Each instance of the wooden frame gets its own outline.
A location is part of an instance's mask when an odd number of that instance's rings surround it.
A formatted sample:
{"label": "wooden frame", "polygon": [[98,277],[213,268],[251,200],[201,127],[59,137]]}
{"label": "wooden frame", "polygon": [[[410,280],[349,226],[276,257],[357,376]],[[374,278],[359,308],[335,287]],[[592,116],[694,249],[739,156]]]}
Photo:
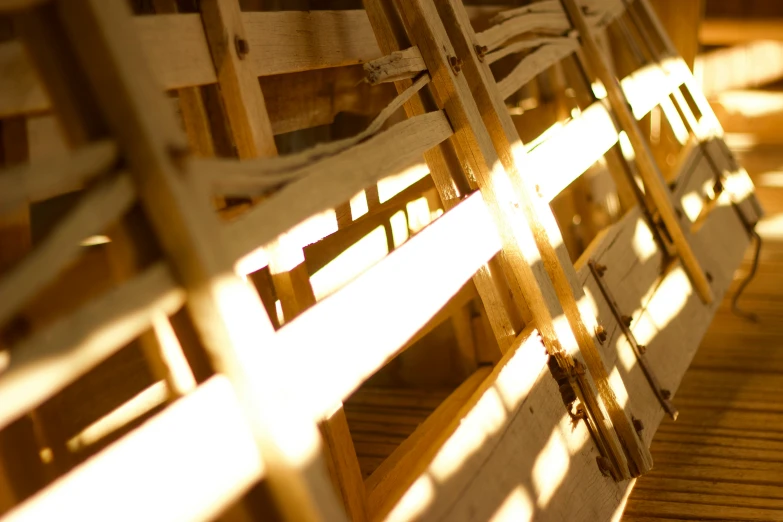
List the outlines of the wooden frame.
{"label": "wooden frame", "polygon": [[[161,465],[173,472],[110,497],[119,503],[136,494],[153,499],[160,481],[188,481],[194,493],[218,484],[193,504],[167,498],[168,517],[201,518],[220,515],[262,479],[283,518],[298,520],[374,520],[387,517],[491,517],[520,479],[522,495],[538,494],[530,513],[553,519],[605,519],[623,499],[634,478],[653,467],[647,447],[663,414],[661,396],[673,394],[748,242],[748,234],[761,215],[748,180],[722,143],[719,125],[644,1],[589,2],[586,18],[573,0],[547,1],[499,13],[496,24],[476,34],[467,11],[457,0],[364,0],[366,11],[242,13],[237,0],[202,0],[201,13],[169,14],[132,18],[120,0],[0,1],[0,8],[15,18],[22,40],[0,43],[0,83],[0,118],[54,111],[70,150],[65,161],[17,166],[0,172],[0,212],[88,187],[52,233],[0,280],[0,325],[6,326],[80,254],[83,237],[112,230],[118,286],[83,304],[63,306],[61,317],[0,352],[0,390],[21,397],[0,406],[0,428],[31,411],[138,336],[154,376],[166,383],[168,405],[138,428],[12,511],[8,519],[27,520],[67,509],[75,516],[101,518],[107,504],[68,504],[122,464],[144,469],[148,445],[195,431],[208,456],[206,467],[172,468],[198,446],[178,448]],[[361,475],[343,403],[370,377],[445,319],[465,323],[465,305],[478,297],[499,352],[491,369],[477,368],[366,481]],[[284,110],[268,108],[267,84],[279,94],[288,83],[258,82],[258,77],[318,71],[325,83],[356,74],[355,64],[364,63],[370,84],[393,82],[398,96],[365,93],[384,107],[368,127],[354,136],[277,158],[276,129],[297,130],[335,119],[310,108],[283,123]],[[594,98],[558,132],[527,151],[504,100],[552,65],[582,52],[587,66],[605,85],[610,107]],[[618,144],[620,128],[629,136],[645,194],[629,170],[614,175],[628,212],[592,241],[576,263],[572,263],[549,202],[601,156],[629,168]],[[323,264],[354,241],[349,238],[435,188],[443,214],[374,264],[336,283],[328,296],[316,299],[307,262]],[[670,94],[685,133],[696,143],[683,158],[675,190],[665,186],[636,121]],[[628,12],[653,61],[633,76],[618,84],[592,33]],[[568,491],[536,475],[536,459],[550,451],[567,455],[567,480],[594,484],[570,502],[550,503]],[[385,204],[370,194],[381,180],[423,159],[430,174],[424,181],[410,182]],[[326,235],[318,231],[294,235],[295,228],[332,210],[339,230],[328,245],[307,246]],[[568,165],[551,161],[553,154],[600,128],[600,143]],[[219,84],[225,136],[214,135],[215,117],[198,86]],[[211,378],[197,380],[188,334],[198,340],[209,359]],[[679,199],[694,192],[705,202],[694,219],[678,215]],[[369,209],[365,222],[354,218],[347,201],[364,189]],[[525,52],[526,56],[498,82],[489,65]],[[161,92],[177,89],[184,134]],[[402,303],[414,300],[390,316],[368,307],[368,303]],[[190,324],[171,335],[174,314],[184,307]],[[209,205],[226,206],[225,196],[246,198],[247,203],[222,208],[223,222]],[[661,88],[655,97],[633,87],[653,77]],[[501,472],[505,465],[535,471],[524,479]],[[303,25],[317,30],[308,42],[290,35]],[[218,152],[217,140],[235,144],[236,157]],[[665,317],[664,301],[681,304],[674,317]],[[714,178],[723,185],[710,196],[704,185]],[[647,345],[645,364],[629,364],[639,358],[639,345]],[[253,270],[236,269],[255,252]],[[217,457],[226,446],[236,449],[228,461]],[[660,387],[651,390],[648,370],[658,375]],[[212,462],[220,462],[220,477],[209,476]],[[122,252],[138,253],[139,262],[123,260]],[[273,306],[276,298],[282,309],[282,327]],[[561,167],[554,182],[544,169]],[[148,516],[144,502],[134,516]],[[632,327],[620,328],[627,313]]]}

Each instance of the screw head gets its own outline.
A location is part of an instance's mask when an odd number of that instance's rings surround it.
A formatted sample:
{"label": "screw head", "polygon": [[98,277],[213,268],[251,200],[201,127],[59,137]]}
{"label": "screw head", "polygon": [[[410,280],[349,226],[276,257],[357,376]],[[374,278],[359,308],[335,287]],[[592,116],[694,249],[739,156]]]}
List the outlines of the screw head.
{"label": "screw head", "polygon": [[601,344],[605,343],[608,337],[607,333],[602,325],[597,325],[595,329],[596,336],[598,340]]}
{"label": "screw head", "polygon": [[247,40],[235,34],[234,42],[237,55],[240,59],[244,59],[249,52],[249,44]]}
{"label": "screw head", "polygon": [[611,464],[608,458],[604,456],[599,456],[595,458],[600,471],[603,475],[608,477],[611,476]]}
{"label": "screw head", "polygon": [[638,351],[639,349],[640,354],[644,355],[646,353],[647,349],[648,348],[644,345],[637,345]]}
{"label": "screw head", "polygon": [[455,74],[459,73],[463,64],[462,60],[454,56],[449,56],[449,63],[452,69]]}
{"label": "screw head", "polygon": [[595,262],[594,266],[596,273],[600,276],[598,277],[603,277],[606,271],[607,271],[607,267],[604,265]]}
{"label": "screw head", "polygon": [[638,433],[644,430],[644,426],[643,422],[639,419],[634,418],[632,422],[635,430]]}
{"label": "screw head", "polygon": [[660,392],[661,396],[666,400],[670,399],[671,397],[671,391],[667,389],[661,389]]}
{"label": "screw head", "polygon": [[630,327],[632,323],[632,318],[631,316],[623,315],[622,317],[621,315],[621,320],[626,327]]}

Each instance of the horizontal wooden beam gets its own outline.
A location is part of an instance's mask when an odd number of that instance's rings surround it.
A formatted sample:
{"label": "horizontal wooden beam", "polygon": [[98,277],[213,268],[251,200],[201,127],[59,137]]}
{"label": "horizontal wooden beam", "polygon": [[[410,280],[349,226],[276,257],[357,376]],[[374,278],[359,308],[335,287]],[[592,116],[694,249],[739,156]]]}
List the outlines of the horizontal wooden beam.
{"label": "horizontal wooden beam", "polygon": [[333,208],[349,200],[352,196],[386,176],[398,173],[420,160],[423,153],[447,139],[454,132],[443,112],[437,111],[412,118],[400,123],[362,143],[321,161],[313,163],[294,173],[295,182],[289,184],[242,217],[227,225],[228,243],[232,245],[232,254],[237,260],[264,246],[297,224],[314,215]]}
{"label": "horizontal wooden beam", "polygon": [[[277,333],[275,350],[281,354],[283,367],[296,367],[297,371],[289,383],[292,388],[289,393],[300,401],[296,406],[311,410],[314,418],[321,418],[337,402],[343,400],[365,380],[396,355],[409,339],[432,318],[473,275],[500,250],[500,240],[480,193],[475,193],[448,212],[344,288],[305,312]],[[319,339],[339,338],[341,342],[330,344],[329,349],[312,340]],[[371,304],[382,298],[382,306]]]}
{"label": "horizontal wooden beam", "polygon": [[5,363],[0,362],[0,394],[15,399],[0,401],[0,429],[48,399],[151,327],[155,314],[172,315],[184,304],[185,296],[164,264],[158,264],[121,286],[90,302],[38,332],[11,350]]}
{"label": "horizontal wooden beam", "polygon": [[4,521],[25,522],[62,519],[79,520],[152,520],[197,520],[215,518],[263,476],[262,461],[231,384],[224,376],[215,376],[200,386],[197,390],[173,404],[140,427],[55,482],[7,514]]}

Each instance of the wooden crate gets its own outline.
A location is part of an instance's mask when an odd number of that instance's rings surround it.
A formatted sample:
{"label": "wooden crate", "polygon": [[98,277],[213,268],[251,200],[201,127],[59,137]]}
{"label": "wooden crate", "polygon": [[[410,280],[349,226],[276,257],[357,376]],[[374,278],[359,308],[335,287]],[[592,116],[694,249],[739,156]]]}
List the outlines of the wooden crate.
{"label": "wooden crate", "polygon": [[[653,467],[648,447],[664,413],[677,416],[671,399],[761,217],[748,177],[727,151],[714,115],[644,1],[542,1],[523,8],[467,8],[456,0],[365,0],[364,9],[335,11],[243,11],[237,0],[201,0],[200,11],[188,12],[186,2],[159,0],[136,6],[135,17],[122,0],[0,1],[16,35],[0,43],[1,233],[5,274],[0,280],[0,395],[0,505],[9,521],[67,516],[80,519],[486,519],[494,516],[605,520],[621,507],[635,478]],[[612,38],[643,48],[640,56],[629,56]]]}

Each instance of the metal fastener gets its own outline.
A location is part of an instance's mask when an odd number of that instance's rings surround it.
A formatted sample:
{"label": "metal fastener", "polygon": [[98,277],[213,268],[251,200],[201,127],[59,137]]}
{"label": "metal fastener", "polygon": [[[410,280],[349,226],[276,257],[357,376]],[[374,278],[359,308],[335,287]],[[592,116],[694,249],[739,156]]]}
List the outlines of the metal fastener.
{"label": "metal fastener", "polygon": [[461,70],[462,64],[463,66],[463,61],[460,59],[454,56],[449,56],[448,58],[452,71],[456,74],[458,74]]}
{"label": "metal fastener", "polygon": [[607,267],[606,266],[601,264],[596,263],[594,264],[595,270],[600,277],[603,277],[607,269]]}
{"label": "metal fastener", "polygon": [[631,316],[623,315],[622,317],[621,315],[621,320],[626,327],[630,327],[632,323],[632,318]]}
{"label": "metal fastener", "polygon": [[239,58],[243,60],[249,52],[249,44],[247,40],[237,35],[236,34],[234,40],[236,52]]}
{"label": "metal fastener", "polygon": [[639,351],[639,353],[643,355],[646,353],[647,349],[648,348],[644,345],[637,345],[637,347]]}
{"label": "metal fastener", "polygon": [[639,419],[633,418],[633,420],[632,420],[634,428],[637,433],[641,432],[644,430],[644,426],[643,422]]}
{"label": "metal fastener", "polygon": [[595,329],[595,333],[598,340],[603,345],[606,341],[608,336],[607,333],[602,325],[597,325]]}
{"label": "metal fastener", "polygon": [[488,51],[488,47],[487,46],[483,46],[476,44],[475,47],[475,51],[478,58],[482,63]]}
{"label": "metal fastener", "polygon": [[608,458],[604,456],[596,456],[596,460],[600,471],[603,475],[608,477],[611,476],[611,464]]}
{"label": "metal fastener", "polygon": [[661,389],[660,392],[661,396],[666,400],[670,399],[671,397],[671,391],[667,389]]}

